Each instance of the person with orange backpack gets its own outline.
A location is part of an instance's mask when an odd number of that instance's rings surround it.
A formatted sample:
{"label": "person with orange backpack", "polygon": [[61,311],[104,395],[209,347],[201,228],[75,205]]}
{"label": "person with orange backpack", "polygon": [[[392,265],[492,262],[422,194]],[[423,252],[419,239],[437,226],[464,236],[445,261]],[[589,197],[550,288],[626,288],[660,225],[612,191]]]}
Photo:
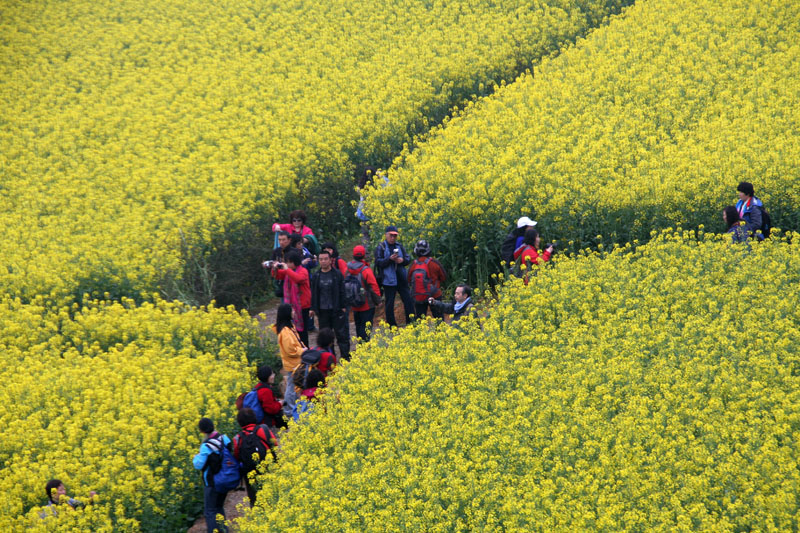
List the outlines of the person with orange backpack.
{"label": "person with orange backpack", "polygon": [[[430,297],[441,302],[442,296],[441,286],[446,282],[446,272],[440,262],[431,256],[431,248],[427,240],[420,240],[415,244],[414,253],[417,257],[408,269],[408,282],[414,302],[415,313],[416,319],[426,316],[428,310]],[[443,318],[443,314],[437,306],[430,306],[432,317],[437,318]]]}

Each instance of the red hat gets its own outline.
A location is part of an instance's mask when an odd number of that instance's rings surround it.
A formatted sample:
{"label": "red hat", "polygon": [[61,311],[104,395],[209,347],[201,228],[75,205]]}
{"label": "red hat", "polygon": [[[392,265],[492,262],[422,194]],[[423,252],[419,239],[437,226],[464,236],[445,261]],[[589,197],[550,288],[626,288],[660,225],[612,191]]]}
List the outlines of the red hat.
{"label": "red hat", "polygon": [[362,245],[358,245],[353,248],[353,257],[356,258],[364,258],[366,255],[366,250],[364,246]]}

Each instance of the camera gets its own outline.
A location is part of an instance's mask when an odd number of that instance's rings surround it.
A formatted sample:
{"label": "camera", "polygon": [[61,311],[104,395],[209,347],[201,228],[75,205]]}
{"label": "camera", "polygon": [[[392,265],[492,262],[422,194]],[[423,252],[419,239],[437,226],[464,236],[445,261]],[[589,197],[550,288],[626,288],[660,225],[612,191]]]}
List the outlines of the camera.
{"label": "camera", "polygon": [[262,267],[266,269],[270,269],[275,265],[275,261],[269,260],[267,261],[262,262]]}
{"label": "camera", "polygon": [[545,249],[552,247],[553,248],[553,252],[555,252],[557,248],[557,243],[555,242],[551,242],[553,243],[548,243],[545,247]]}
{"label": "camera", "polygon": [[394,248],[393,253],[394,254],[398,254],[399,256],[400,250],[399,248]]}

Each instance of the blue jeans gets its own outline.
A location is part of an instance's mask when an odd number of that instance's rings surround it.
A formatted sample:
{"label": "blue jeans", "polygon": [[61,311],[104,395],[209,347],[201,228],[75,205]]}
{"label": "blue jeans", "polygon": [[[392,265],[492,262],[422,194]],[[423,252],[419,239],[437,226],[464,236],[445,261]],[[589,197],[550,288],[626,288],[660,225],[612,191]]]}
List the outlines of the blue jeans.
{"label": "blue jeans", "polygon": [[215,528],[224,533],[228,531],[224,523],[217,523],[216,516],[218,514],[224,515],[224,504],[227,493],[219,493],[215,492],[213,487],[209,486],[204,486],[204,514],[208,533],[214,532]]}

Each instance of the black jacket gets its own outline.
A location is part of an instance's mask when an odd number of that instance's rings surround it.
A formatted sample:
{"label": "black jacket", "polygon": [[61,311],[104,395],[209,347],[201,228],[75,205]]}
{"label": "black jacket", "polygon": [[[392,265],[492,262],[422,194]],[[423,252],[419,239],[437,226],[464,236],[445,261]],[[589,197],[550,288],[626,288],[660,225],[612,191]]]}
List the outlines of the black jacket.
{"label": "black jacket", "polygon": [[[346,302],[344,284],[344,278],[337,268],[332,268],[333,277],[334,281],[333,286],[333,310],[339,310],[347,307]],[[317,271],[312,277],[311,282],[311,308],[317,313],[319,312],[320,294],[319,279],[319,275],[321,271]]]}
{"label": "black jacket", "polygon": [[[452,321],[456,321],[468,314],[473,309],[473,303],[471,299],[456,313],[454,309],[455,302],[445,302],[434,300],[430,305],[446,314],[452,314]],[[476,316],[474,312],[472,316]]]}

